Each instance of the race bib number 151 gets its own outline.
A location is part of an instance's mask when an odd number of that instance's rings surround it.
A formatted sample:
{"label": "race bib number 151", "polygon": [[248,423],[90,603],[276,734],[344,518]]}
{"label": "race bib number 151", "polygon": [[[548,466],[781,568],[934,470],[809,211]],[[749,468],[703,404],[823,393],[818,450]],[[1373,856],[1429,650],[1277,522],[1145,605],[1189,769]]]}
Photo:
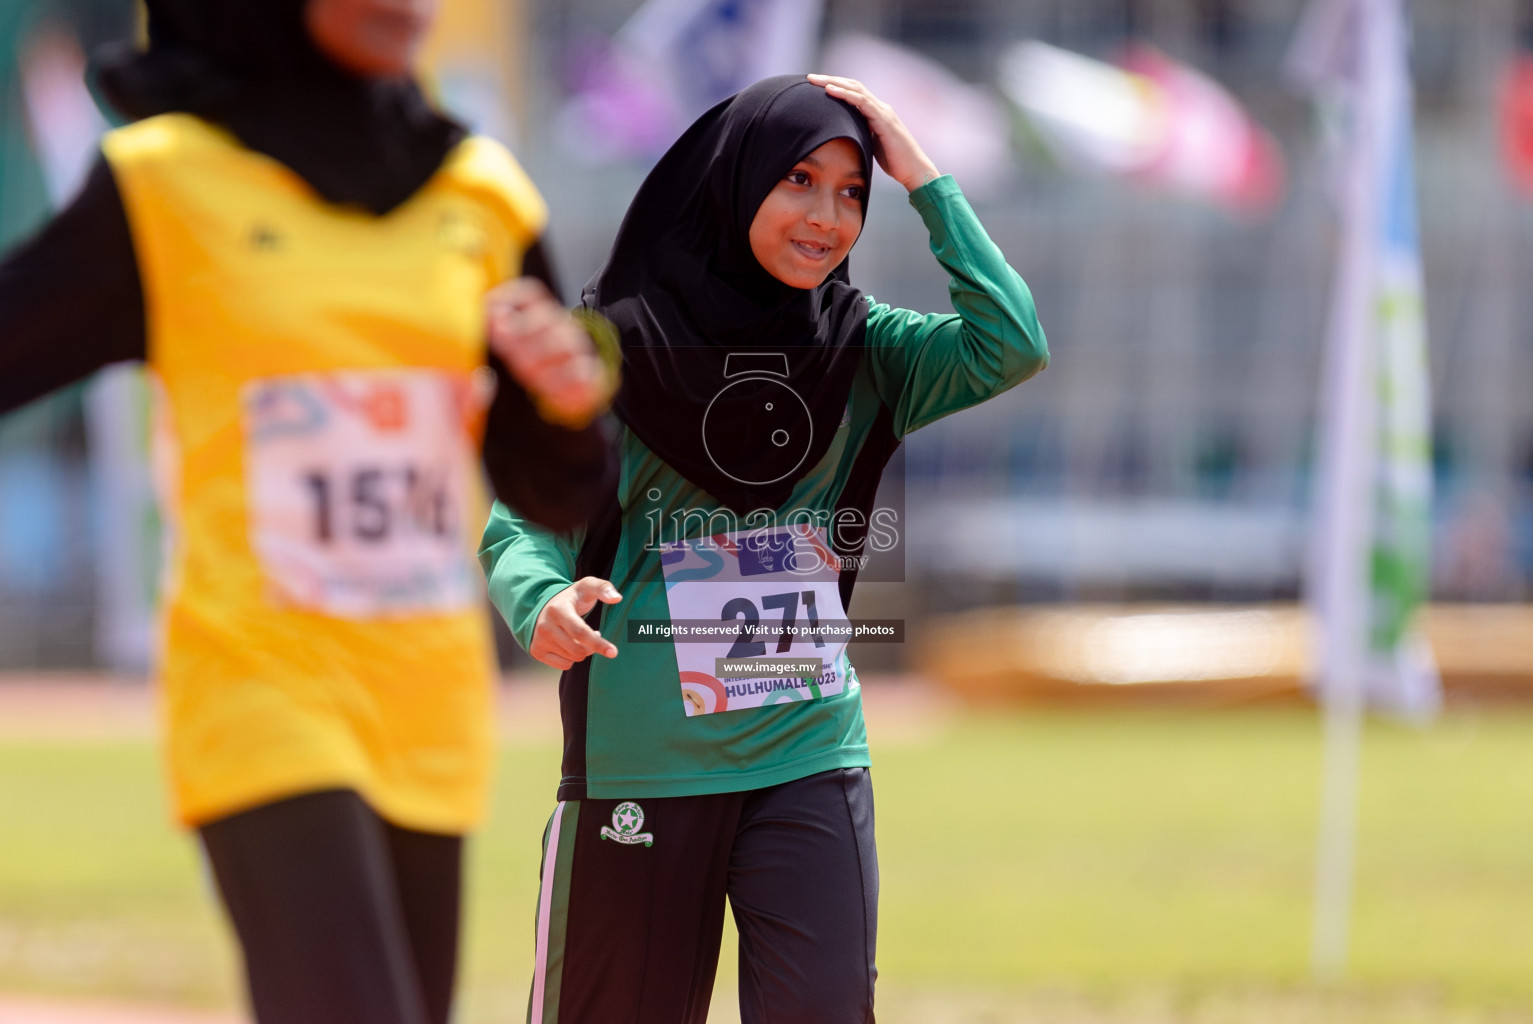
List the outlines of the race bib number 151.
{"label": "race bib number 151", "polygon": [[341,617],[361,619],[444,612],[469,607],[478,596],[477,572],[468,555],[462,531],[474,467],[471,423],[479,411],[469,375],[434,371],[390,370],[296,375],[252,381],[241,391],[250,538],[273,598],[287,605]]}

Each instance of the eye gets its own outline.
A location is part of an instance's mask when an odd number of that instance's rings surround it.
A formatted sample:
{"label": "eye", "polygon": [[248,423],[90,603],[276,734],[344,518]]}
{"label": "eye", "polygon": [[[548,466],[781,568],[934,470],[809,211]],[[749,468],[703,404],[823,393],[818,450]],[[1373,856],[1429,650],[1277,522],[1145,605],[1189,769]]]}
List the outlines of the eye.
{"label": "eye", "polygon": [[855,185],[848,185],[842,189],[842,196],[860,201],[865,193],[865,186],[859,184]]}
{"label": "eye", "polygon": [[795,168],[786,175],[784,180],[796,185],[800,185],[807,186],[810,182],[810,177],[807,171]]}

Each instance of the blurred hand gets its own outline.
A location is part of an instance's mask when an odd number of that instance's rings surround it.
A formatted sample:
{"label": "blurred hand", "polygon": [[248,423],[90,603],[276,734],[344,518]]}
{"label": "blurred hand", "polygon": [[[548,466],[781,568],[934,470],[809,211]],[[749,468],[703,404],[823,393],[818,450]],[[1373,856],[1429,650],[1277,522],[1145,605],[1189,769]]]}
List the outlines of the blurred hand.
{"label": "blurred hand", "polygon": [[830,96],[848,103],[862,113],[867,120],[875,140],[875,158],[884,171],[911,192],[937,177],[940,173],[890,106],[877,99],[863,84],[854,79],[810,73],[808,80],[824,88]]}
{"label": "blurred hand", "polygon": [[611,378],[589,335],[539,280],[523,277],[502,284],[489,293],[486,300],[488,345],[527,390],[545,419],[567,426],[582,427],[604,411],[612,393]]}
{"label": "blurred hand", "polygon": [[534,659],[562,671],[594,654],[600,654],[610,659],[617,656],[617,648],[583,620],[598,603],[615,604],[621,600],[621,596],[609,581],[589,576],[577,581],[550,599],[538,615],[529,652]]}

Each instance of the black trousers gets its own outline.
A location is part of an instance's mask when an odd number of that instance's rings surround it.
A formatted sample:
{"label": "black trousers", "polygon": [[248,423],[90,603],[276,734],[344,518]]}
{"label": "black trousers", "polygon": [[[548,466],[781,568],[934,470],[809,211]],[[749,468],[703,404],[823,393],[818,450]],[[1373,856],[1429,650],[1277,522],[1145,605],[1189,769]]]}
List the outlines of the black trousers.
{"label": "black trousers", "polygon": [[457,958],[463,838],[410,831],[384,822],[354,791],[338,790],[308,794],[266,805],[203,826],[200,831],[212,871],[242,947],[252,1007],[258,1024],[448,1024]]}
{"label": "black trousers", "polygon": [[537,954],[529,1018],[532,1024],[705,1024],[717,966],[726,894],[739,932],[739,979],[741,1024],[872,1024],[878,882],[870,775],[864,768],[825,772],[779,786],[740,793],[654,799],[568,801],[557,806],[546,834],[537,923]]}

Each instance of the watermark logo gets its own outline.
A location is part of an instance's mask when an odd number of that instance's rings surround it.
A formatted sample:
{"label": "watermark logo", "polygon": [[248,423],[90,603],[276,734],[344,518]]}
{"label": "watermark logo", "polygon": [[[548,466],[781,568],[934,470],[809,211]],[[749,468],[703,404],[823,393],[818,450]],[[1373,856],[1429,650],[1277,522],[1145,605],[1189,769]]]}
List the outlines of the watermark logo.
{"label": "watermark logo", "polygon": [[636,802],[624,801],[615,808],[612,817],[613,824],[611,828],[604,826],[600,829],[602,839],[610,839],[626,845],[636,845],[641,843],[648,848],[653,844],[653,834],[638,831],[643,827],[645,817],[641,807]]}
{"label": "watermark logo", "polygon": [[901,517],[899,509],[880,505],[866,514],[860,509],[795,508],[783,511],[760,508],[740,516],[728,508],[665,508],[660,489],[652,487],[645,492],[647,507],[639,506],[647,527],[645,549],[670,557],[676,547],[694,538],[707,548],[725,543],[740,560],[744,575],[755,575],[780,568],[800,573],[816,573],[820,562],[796,557],[786,537],[806,531],[819,531],[834,550],[847,553],[834,555],[838,571],[863,571],[875,554],[893,553],[899,559],[889,579],[902,580]]}
{"label": "watermark logo", "polygon": [[748,486],[762,486],[782,480],[799,468],[813,445],[813,423],[807,403],[786,382],[789,378],[788,356],[781,352],[743,352],[727,354],[723,376],[727,382],[714,397],[704,414],[701,428],[704,447],[714,466],[731,479]]}
{"label": "watermark logo", "polygon": [[[698,422],[686,429],[698,429],[707,460],[725,481],[751,490],[798,480],[793,501],[773,507],[732,508],[683,481],[667,487],[667,475],[651,475],[623,498],[625,519],[643,530],[642,546],[652,557],[642,559],[647,580],[660,580],[662,566],[684,557],[680,546],[699,543],[708,550],[700,556],[708,562],[723,549],[723,558],[741,558],[743,574],[756,562],[776,564],[782,531],[817,531],[841,573],[855,573],[863,583],[904,581],[906,532],[903,445],[892,444],[875,403],[858,406],[858,389],[851,390],[838,417],[814,420],[808,391],[817,385],[795,376],[794,361],[806,357],[789,346],[775,350],[719,352],[711,347],[696,354],[719,372]],[[810,476],[810,455],[823,445],[823,472]],[[817,572],[818,559],[810,559],[804,571]],[[796,571],[802,559],[785,566]]]}

